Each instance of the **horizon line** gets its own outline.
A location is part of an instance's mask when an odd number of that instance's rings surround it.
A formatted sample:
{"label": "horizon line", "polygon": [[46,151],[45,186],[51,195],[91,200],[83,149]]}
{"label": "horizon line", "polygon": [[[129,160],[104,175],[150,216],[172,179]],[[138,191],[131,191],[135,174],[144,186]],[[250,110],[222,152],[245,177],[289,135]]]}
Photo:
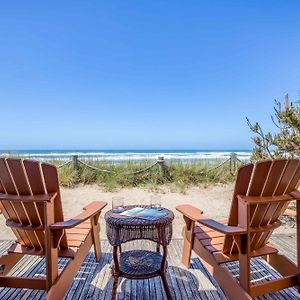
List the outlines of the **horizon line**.
{"label": "horizon line", "polygon": [[66,149],[58,148],[51,148],[45,149],[35,148],[33,149],[0,149],[0,152],[4,152],[4,151],[8,152],[15,151],[222,151],[234,151],[232,150],[239,151],[251,151],[254,149],[236,148],[214,148],[216,149],[210,148],[205,149],[193,148],[162,148],[163,149],[155,148],[143,148],[145,149],[137,148],[114,148],[116,149],[108,148],[101,149],[85,148],[64,148]]}

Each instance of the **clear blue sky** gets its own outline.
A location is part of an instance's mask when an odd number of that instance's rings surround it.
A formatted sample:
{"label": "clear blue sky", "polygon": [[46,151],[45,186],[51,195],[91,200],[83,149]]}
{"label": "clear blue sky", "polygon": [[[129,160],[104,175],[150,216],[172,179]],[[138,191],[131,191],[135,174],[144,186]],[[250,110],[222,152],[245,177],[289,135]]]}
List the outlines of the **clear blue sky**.
{"label": "clear blue sky", "polygon": [[245,116],[261,122],[265,128],[272,128],[270,117],[275,98],[282,99],[285,92],[289,92],[292,99],[297,99],[300,88],[300,1],[264,1],[150,1],[2,1],[0,12],[0,104],[1,114],[0,149],[85,149],[248,149],[252,147],[249,130],[246,125]]}

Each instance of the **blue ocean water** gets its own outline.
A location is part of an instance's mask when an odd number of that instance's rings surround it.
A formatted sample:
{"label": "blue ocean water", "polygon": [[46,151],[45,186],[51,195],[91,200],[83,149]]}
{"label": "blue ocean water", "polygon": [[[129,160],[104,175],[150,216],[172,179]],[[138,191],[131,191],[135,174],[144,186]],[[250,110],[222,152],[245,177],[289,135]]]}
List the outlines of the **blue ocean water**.
{"label": "blue ocean water", "polygon": [[167,160],[181,160],[185,161],[202,160],[224,160],[230,157],[230,152],[235,152],[240,160],[247,161],[250,159],[251,154],[251,150],[238,150],[234,149],[230,150],[95,150],[91,149],[85,150],[74,150],[70,149],[68,150],[12,150],[8,151],[4,150],[0,150],[0,156],[8,157],[9,156],[19,156],[23,158],[29,158],[41,160],[64,160],[68,159],[73,155],[78,155],[82,159],[95,160],[114,161],[139,160],[157,160],[158,156],[162,156]]}

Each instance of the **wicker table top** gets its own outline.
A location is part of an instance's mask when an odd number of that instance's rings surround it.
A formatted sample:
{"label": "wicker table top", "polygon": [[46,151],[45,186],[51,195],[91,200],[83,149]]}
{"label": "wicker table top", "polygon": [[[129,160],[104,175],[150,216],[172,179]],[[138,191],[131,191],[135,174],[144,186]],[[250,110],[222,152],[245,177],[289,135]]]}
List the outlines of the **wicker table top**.
{"label": "wicker table top", "polygon": [[[161,208],[168,213],[167,214],[157,219],[153,220],[148,220],[135,217],[129,217],[120,215],[120,213],[113,212],[112,210],[108,211],[105,215],[106,225],[106,231],[108,239],[111,245],[116,246],[129,241],[139,239],[144,239],[151,240],[161,245],[165,246],[169,244],[171,240],[172,236],[172,224],[174,217],[173,212],[165,208]],[[126,210],[136,207],[137,206],[126,206],[125,209]],[[145,207],[150,207],[148,206],[142,206]]]}

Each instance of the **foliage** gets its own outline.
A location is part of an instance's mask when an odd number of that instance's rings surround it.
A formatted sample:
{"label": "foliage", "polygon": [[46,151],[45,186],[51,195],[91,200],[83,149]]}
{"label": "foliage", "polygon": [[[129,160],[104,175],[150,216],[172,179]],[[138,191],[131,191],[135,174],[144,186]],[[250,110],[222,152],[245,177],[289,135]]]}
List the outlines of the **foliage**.
{"label": "foliage", "polygon": [[[154,191],[165,185],[169,185],[172,190],[177,190],[184,193],[187,186],[207,185],[214,183],[226,183],[234,181],[234,174],[232,174],[229,163],[218,167],[220,162],[170,162],[166,165],[171,176],[167,178],[163,175],[158,165],[155,166],[144,172],[133,174],[132,173],[145,168],[152,163],[146,161],[136,162],[108,163],[91,161],[87,163],[98,168],[113,171],[112,173],[107,173],[93,170],[79,163],[78,171],[73,171],[70,164],[59,169],[59,176],[60,184],[64,186],[71,187],[77,184],[97,184],[103,186],[106,190],[111,191],[121,188],[128,187],[143,187]],[[58,165],[58,162],[52,161],[54,164]]]}
{"label": "foliage", "polygon": [[274,115],[270,117],[277,128],[277,132],[273,133],[269,132],[265,133],[259,123],[257,122],[253,124],[246,117],[249,128],[257,135],[252,138],[255,145],[252,155],[252,160],[256,161],[257,160],[271,158],[271,159],[283,157],[300,157],[300,101],[289,103],[287,94],[286,96],[284,108],[281,103],[275,100]]}

